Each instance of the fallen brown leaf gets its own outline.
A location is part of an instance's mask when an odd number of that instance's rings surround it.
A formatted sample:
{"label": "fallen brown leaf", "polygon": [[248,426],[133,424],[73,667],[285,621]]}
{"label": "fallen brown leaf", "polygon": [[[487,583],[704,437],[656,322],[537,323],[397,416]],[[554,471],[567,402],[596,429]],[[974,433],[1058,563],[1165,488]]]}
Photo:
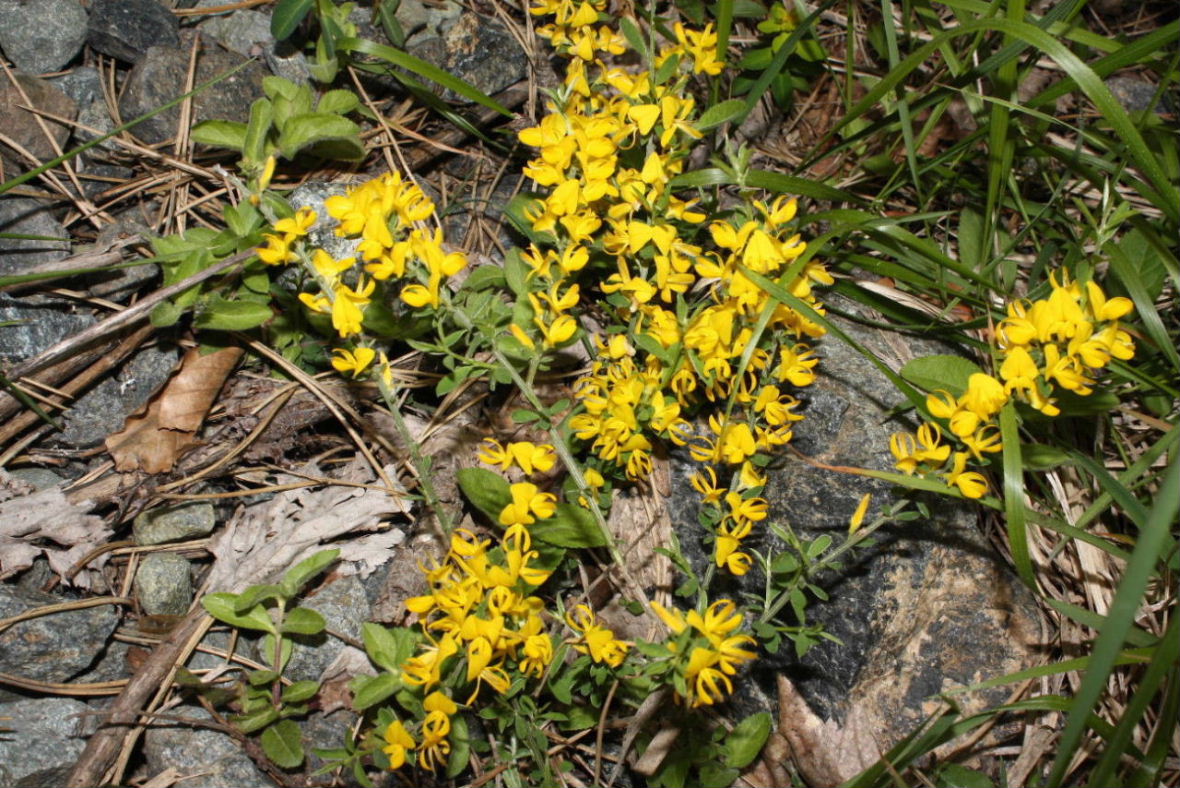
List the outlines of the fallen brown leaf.
{"label": "fallen brown leaf", "polygon": [[[91,505],[89,501],[72,502],[67,500],[60,485],[34,492],[32,486],[13,478],[0,468],[0,578],[6,578],[31,566],[35,558],[44,554],[55,573],[64,577],[77,561],[108,541],[112,533],[101,518],[90,513]],[[76,574],[71,583],[77,587],[90,588],[93,578],[88,570]],[[107,558],[104,554],[89,565],[89,570],[99,570]]]}
{"label": "fallen brown leaf", "polygon": [[182,358],[179,370],[149,403],[145,410],[126,419],[123,430],[108,437],[104,443],[119,472],[140,471],[153,474],[170,471],[181,454],[196,443],[196,435],[223,384],[243,353],[240,348],[227,348],[202,356],[195,347]]}
{"label": "fallen brown leaf", "polygon": [[778,678],[779,726],[775,736],[783,739],[789,747],[791,759],[808,784],[817,788],[839,785],[878,761],[882,751],[870,722],[854,707],[850,710],[843,726],[834,721],[822,719],[815,715],[789,679],[780,674]]}

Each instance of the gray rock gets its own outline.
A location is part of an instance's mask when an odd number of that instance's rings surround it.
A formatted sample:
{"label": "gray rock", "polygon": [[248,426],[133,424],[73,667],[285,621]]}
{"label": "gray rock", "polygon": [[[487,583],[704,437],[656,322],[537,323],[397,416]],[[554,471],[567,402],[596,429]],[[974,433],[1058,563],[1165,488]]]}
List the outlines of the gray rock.
{"label": "gray rock", "polygon": [[51,470],[44,468],[29,467],[8,471],[11,477],[24,481],[32,485],[37,490],[44,490],[55,486],[63,482],[64,478]]}
{"label": "gray rock", "polygon": [[63,431],[55,434],[46,442],[51,445],[85,448],[99,445],[109,435],[121,430],[127,417],[141,408],[158,388],[164,384],[175,367],[178,356],[175,348],[153,345],[136,352],[128,362],[119,366],[117,372],[89,390],[63,415]]}
{"label": "gray rock", "polygon": [[[177,721],[158,721],[152,723],[145,732],[143,749],[148,773],[157,774],[168,768],[175,768],[186,778],[180,783],[188,788],[222,788],[226,786],[239,786],[243,788],[272,788],[273,784],[256,767],[237,742],[221,732]],[[201,721],[210,720],[209,714],[201,707],[183,706],[172,710],[173,714]]]}
{"label": "gray rock", "polygon": [[[438,38],[420,37],[408,45],[410,53],[464,80],[485,93],[492,95],[523,79],[527,73],[527,59],[519,43],[497,22],[473,13],[464,12],[455,23]],[[444,100],[457,102],[469,101],[447,89],[442,94]]]}
{"label": "gray rock", "polygon": [[[41,162],[54,158],[58,154],[38,123],[38,116],[23,107],[32,107],[52,115],[74,120],[77,114],[77,106],[67,95],[48,81],[22,74],[14,74],[19,89],[6,75],[0,78],[0,132]],[[41,118],[59,148],[64,145],[71,131],[70,126],[45,118]],[[28,157],[4,144],[1,148],[6,161],[23,171],[32,168]]]}
{"label": "gray rock", "polygon": [[211,503],[198,501],[180,504],[176,506],[152,509],[139,513],[133,523],[133,534],[135,542],[140,545],[152,545],[204,537],[211,534],[215,526],[215,510]]}
{"label": "gray rock", "polygon": [[[324,616],[329,629],[359,640],[361,636],[360,623],[369,619],[370,608],[363,585],[355,574],[332,581],[314,596],[301,599],[299,605],[312,609]],[[284,671],[284,676],[293,680],[318,680],[324,669],[331,664],[345,647],[345,643],[325,632],[315,637],[298,639],[293,649],[291,657]],[[265,663],[270,660],[259,658]]]}
{"label": "gray rock", "polygon": [[54,72],[69,63],[79,52],[87,37],[87,14],[78,0],[0,0],[0,48],[18,69],[32,73]]}
{"label": "gray rock", "polygon": [[[38,617],[20,622],[0,633],[0,672],[44,682],[66,682],[90,666],[101,651],[117,625],[119,617],[115,607],[105,605],[96,607],[66,611]],[[0,620],[32,609],[63,602],[62,597],[8,585],[0,585]]]}
{"label": "gray rock", "polygon": [[317,213],[317,221],[308,234],[308,239],[311,244],[322,248],[336,259],[343,259],[355,255],[360,239],[346,239],[335,235],[336,220],[330,217],[325,207],[325,202],[330,196],[344,195],[348,189],[344,184],[319,181],[309,181],[294,189],[287,198],[294,209],[310,208]]}
{"label": "gray rock", "polygon": [[55,778],[61,770],[71,766],[84,749],[86,736],[89,728],[83,715],[89,710],[85,703],[68,698],[52,697],[41,699],[30,699],[0,704],[0,760],[0,786],[64,784]]}
{"label": "gray rock", "polygon": [[135,589],[141,607],[148,615],[183,615],[192,604],[193,592],[189,560],[175,553],[167,552],[156,552],[144,557],[135,576]]}
{"label": "gray rock", "polygon": [[314,749],[329,749],[341,747],[348,737],[351,728],[356,722],[356,715],[344,710],[340,710],[329,714],[314,712],[305,719],[298,722],[303,734],[303,742],[307,757],[306,768],[313,772],[329,764],[314,753]]}
{"label": "gray rock", "polygon": [[[22,197],[0,197],[0,233],[68,239],[68,233],[52,214],[47,206],[36,200]],[[22,274],[33,265],[61,260],[68,256],[70,249],[69,240],[22,240],[0,237],[0,275]]]}
{"label": "gray rock", "polygon": [[[276,42],[270,32],[271,12],[248,9],[242,9],[234,12],[209,17],[197,25],[202,34],[218,42],[222,47],[246,57],[263,57],[270,71],[297,84],[307,83],[310,77],[307,61],[299,47],[289,42]],[[196,7],[213,7],[224,5],[220,0],[201,0]]]}
{"label": "gray rock", "polygon": [[[810,623],[819,622],[843,643],[819,642],[800,660],[787,640],[777,654],[754,663],[752,682],[742,682],[743,692],[766,695],[744,700],[774,710],[776,675],[786,673],[818,716],[842,722],[852,708],[876,731],[881,748],[891,746],[918,724],[930,710],[930,697],[947,689],[1022,669],[1034,663],[1041,624],[1034,599],[976,529],[976,517],[971,507],[940,497],[926,499],[931,517],[885,528],[875,534],[876,545],[846,555],[842,570],[819,579],[831,601],[812,601],[806,611]],[[892,470],[889,435],[912,426],[889,420],[891,411],[904,400],[888,380],[859,353],[831,335],[819,345],[821,375],[799,394],[806,418],[795,426],[793,448],[828,465]],[[898,491],[883,482],[817,468],[786,452],[769,471],[765,497],[770,501],[770,521],[785,525],[806,542],[827,534],[838,544],[847,531],[849,519],[864,492],[873,492],[872,511],[879,511],[897,500]],[[881,332],[835,318],[840,327],[896,369],[906,361]],[[757,567],[717,595],[730,597],[746,592],[760,595],[765,579]],[[696,497],[691,493],[671,498],[674,523],[696,523]],[[1007,688],[961,698],[970,711],[1005,700]],[[905,352],[913,357],[949,351],[930,342],[907,339]],[[750,547],[780,551],[786,547],[764,528]],[[691,466],[677,463],[675,485],[687,488]],[[680,539],[685,547],[700,543],[695,534],[686,532]],[[697,550],[692,561],[699,566],[710,559]]]}
{"label": "gray rock", "polygon": [[28,296],[17,299],[0,293],[0,361],[18,361],[32,357],[59,341],[92,325],[96,322],[91,314],[74,312],[76,304],[63,299],[41,296]]}
{"label": "gray rock", "polygon": [[416,38],[420,40],[438,35],[455,24],[464,11],[462,4],[454,3],[427,4],[421,0],[402,0],[395,14],[407,37],[407,44],[413,44]]}
{"label": "gray rock", "polygon": [[[198,27],[202,33],[216,41],[225,48],[246,57],[255,57],[274,47],[275,41],[270,31],[270,14],[250,9],[243,9],[231,13],[212,16],[199,23]],[[219,0],[202,0],[196,7],[223,5]]]}
{"label": "gray rock", "polygon": [[1127,112],[1143,112],[1153,108],[1157,114],[1166,115],[1170,110],[1169,94],[1165,91],[1159,102],[1153,105],[1153,100],[1158,89],[1157,85],[1130,77],[1109,77],[1104,83]]}
{"label": "gray rock", "polygon": [[150,48],[159,46],[174,47],[180,45],[178,19],[156,0],[94,0],[90,9],[89,28],[87,41],[96,51],[125,62],[138,63],[144,58]]}
{"label": "gray rock", "polygon": [[[151,46],[129,75],[119,105],[121,115],[125,118],[135,118],[183,96],[189,61],[189,52],[174,46]],[[265,67],[257,62],[249,62],[241,69],[196,94],[192,99],[193,123],[213,119],[248,121],[250,104],[262,94],[262,79],[266,72]],[[194,85],[200,85],[242,65],[246,59],[235,53],[214,48],[203,51],[198,57]],[[181,110],[176,106],[142,122],[132,129],[135,135],[150,143],[161,143],[176,136]]]}
{"label": "gray rock", "polygon": [[[68,73],[52,79],[52,84],[57,87],[74,101],[78,108],[76,120],[80,126],[74,128],[74,138],[80,142],[88,142],[98,138],[113,130],[115,126],[107,105],[100,76],[96,68],[89,66],[79,66]],[[101,143],[99,147],[104,150],[117,150],[118,146],[108,140]]]}

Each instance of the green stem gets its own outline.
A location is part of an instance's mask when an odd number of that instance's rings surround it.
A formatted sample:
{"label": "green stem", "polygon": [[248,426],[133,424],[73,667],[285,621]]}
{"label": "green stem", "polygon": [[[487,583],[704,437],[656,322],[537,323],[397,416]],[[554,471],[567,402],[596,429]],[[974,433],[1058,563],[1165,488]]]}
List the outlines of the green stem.
{"label": "green stem", "polygon": [[454,525],[449,514],[441,504],[432,480],[428,465],[420,450],[419,443],[410,431],[401,413],[393,391],[378,374],[379,390],[393,419],[396,431],[409,453],[411,466],[415,469],[421,493],[427,508],[435,517],[444,535],[449,536],[453,530]]}
{"label": "green stem", "polygon": [[[613,539],[605,518],[598,504],[596,492],[587,483],[581,468],[567,444],[563,435],[550,422],[547,431],[557,453],[586,502],[600,529],[613,561],[620,567],[624,567],[622,557]],[[540,414],[547,413],[544,406],[530,384],[524,380],[514,366],[496,347],[492,350],[497,360],[508,373],[519,390],[533,408]]]}

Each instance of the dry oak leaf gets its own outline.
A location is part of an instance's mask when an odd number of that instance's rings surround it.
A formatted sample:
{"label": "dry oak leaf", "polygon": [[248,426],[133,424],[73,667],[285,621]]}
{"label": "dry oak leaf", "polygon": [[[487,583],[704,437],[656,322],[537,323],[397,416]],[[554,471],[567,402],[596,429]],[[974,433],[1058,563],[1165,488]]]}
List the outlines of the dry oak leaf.
{"label": "dry oak leaf", "polygon": [[196,435],[225,381],[244,351],[239,348],[225,348],[203,356],[195,347],[185,355],[177,372],[149,403],[146,409],[127,418],[123,430],[108,437],[104,445],[113,458],[116,470],[123,472],[140,470],[152,474],[170,471],[181,454],[196,443]]}

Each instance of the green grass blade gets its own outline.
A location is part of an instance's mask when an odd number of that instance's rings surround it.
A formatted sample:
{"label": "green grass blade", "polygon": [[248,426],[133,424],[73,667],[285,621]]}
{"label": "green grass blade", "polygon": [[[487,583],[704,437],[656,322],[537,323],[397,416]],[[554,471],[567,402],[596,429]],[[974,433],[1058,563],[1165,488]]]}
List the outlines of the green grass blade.
{"label": "green grass blade", "polygon": [[1153,300],[1144,287],[1132,264],[1120,246],[1112,241],[1103,245],[1103,250],[1109,258],[1111,269],[1125,288],[1135,304],[1137,314],[1144,327],[1145,332],[1167,359],[1175,371],[1180,372],[1180,355],[1177,351],[1174,341],[1169,335],[1161,317],[1155,307]]}
{"label": "green grass blade", "polygon": [[1132,699],[1125,709],[1101,759],[1089,776],[1087,785],[1096,788],[1112,785],[1129,783],[1115,779],[1115,772],[1123,756],[1129,748],[1134,730],[1156,697],[1157,690],[1169,672],[1174,671],[1180,654],[1180,619],[1172,615],[1167,629],[1150,658],[1148,668],[1138,682]]}
{"label": "green grass blade", "polygon": [[1163,170],[1125,111],[1098,75],[1060,42],[1031,24],[1004,19],[989,19],[970,22],[937,36],[914,52],[881,79],[846,115],[828,134],[834,134],[875,107],[882,97],[894,89],[946,41],[982,30],[992,30],[1025,40],[1054,60],[1089,98],[1125,145],[1129,156],[1153,187],[1152,202],[1172,223],[1180,223],[1180,193]]}
{"label": "green grass blade", "polygon": [[1016,411],[1013,402],[1008,402],[1000,412],[999,424],[1003,447],[1002,460],[1003,497],[1006,526],[1015,567],[1023,582],[1032,590],[1037,588],[1028,544],[1022,455]]}
{"label": "green grass blade", "polygon": [[508,117],[512,117],[512,112],[483,92],[468,83],[429,63],[400,50],[365,39],[355,38],[344,38],[336,43],[339,50],[370,55],[384,60],[397,67],[402,68],[425,77],[448,89],[466,98],[496,111]]}
{"label": "green grass blade", "polygon": [[[1029,680],[1086,670],[1090,661],[1089,656],[1082,656],[1022,670],[970,685],[949,690],[941,694],[952,697],[956,695],[985,690]],[[1124,650],[1116,661],[1117,666],[1147,664],[1151,659],[1152,649]]]}
{"label": "green grass blade", "polygon": [[875,366],[890,380],[915,408],[925,413],[925,396],[891,369],[874,354],[809,305],[792,294],[781,284],[743,266],[738,266],[742,273],[775,299],[804,315],[808,319],[824,327],[826,331],[837,337],[861,354]]}
{"label": "green grass blade", "polygon": [[[1060,614],[1096,631],[1100,630],[1105,620],[1102,615],[1090,609],[1060,600],[1047,597],[1043,601]],[[1138,648],[1144,648],[1152,645],[1157,641],[1157,637],[1137,626],[1133,626],[1128,632],[1126,639],[1128,645]]]}
{"label": "green grass blade", "polygon": [[1137,613],[1150,579],[1168,541],[1169,529],[1173,527],[1180,512],[1180,454],[1165,469],[1149,518],[1141,532],[1091,654],[1092,663],[1071,705],[1067,722],[1058,741],[1058,751],[1045,785],[1052,788],[1062,785],[1069,765],[1088,725],[1091,713],[1105,689],[1112,669]]}
{"label": "green grass blade", "polygon": [[735,175],[720,168],[706,168],[677,175],[669,183],[670,189],[699,188],[726,185],[748,186],[754,188],[760,188],[784,194],[791,194],[830,202],[863,204],[864,200],[849,192],[807,179],[769,171],[755,170],[748,171],[745,182],[739,182]]}

